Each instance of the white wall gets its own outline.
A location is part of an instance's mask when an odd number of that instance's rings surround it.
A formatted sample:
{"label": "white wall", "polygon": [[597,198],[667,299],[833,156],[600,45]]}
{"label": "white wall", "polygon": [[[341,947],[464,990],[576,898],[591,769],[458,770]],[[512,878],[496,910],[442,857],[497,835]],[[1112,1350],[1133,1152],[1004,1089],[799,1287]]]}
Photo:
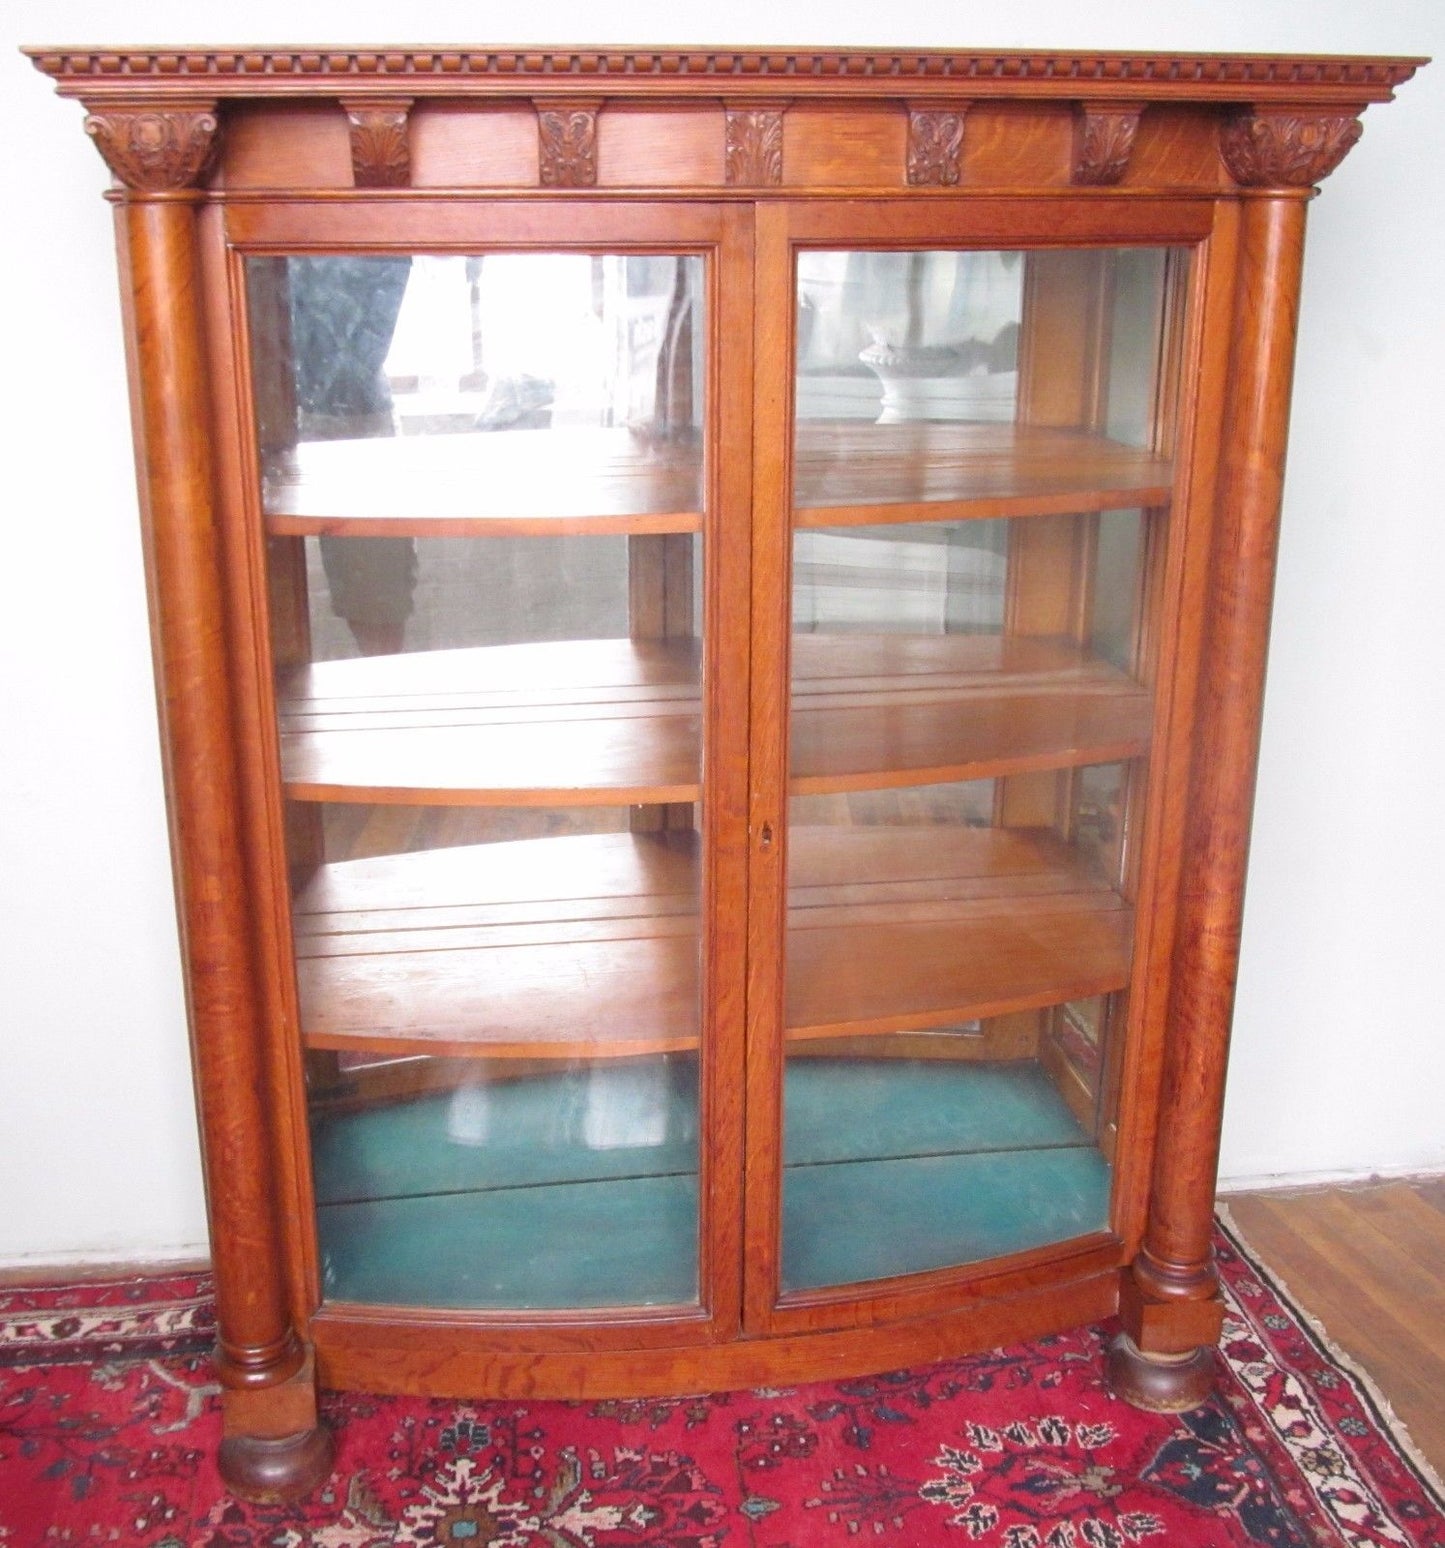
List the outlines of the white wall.
{"label": "white wall", "polygon": [[[558,1],[527,17],[528,38],[489,36],[483,7],[432,0],[405,14],[376,0],[206,8],[164,0],[119,12],[104,0],[11,0],[0,15],[0,109],[8,161],[0,336],[5,350],[0,519],[4,522],[0,729],[0,1262],[163,1256],[198,1249],[205,1237],[165,837],[104,170],[70,105],[13,53],[18,43],[679,42],[1445,53],[1445,11],[1436,0],[1156,0],[1151,4],[1065,0],[891,0],[739,0],[724,10],[686,10],[672,0]],[[1228,1179],[1445,1169],[1445,1031],[1436,981],[1445,947],[1445,829],[1435,785],[1445,772],[1445,541],[1435,469],[1444,435],[1445,61],[1366,116],[1366,132],[1313,211],[1275,635],[1223,1168]]]}

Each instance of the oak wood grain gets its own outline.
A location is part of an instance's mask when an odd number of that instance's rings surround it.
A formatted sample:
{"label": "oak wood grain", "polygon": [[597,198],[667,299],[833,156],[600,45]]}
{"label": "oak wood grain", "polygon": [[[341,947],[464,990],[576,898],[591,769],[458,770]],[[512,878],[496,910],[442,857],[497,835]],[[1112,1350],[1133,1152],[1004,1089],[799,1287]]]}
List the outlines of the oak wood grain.
{"label": "oak wood grain", "polygon": [[[699,798],[699,646],[692,640],[606,640],[476,648],[318,663],[285,675],[280,702],[283,778],[294,799],[414,803],[560,805],[690,802]],[[1003,771],[1062,767],[1134,757],[1149,744],[1150,697],[1137,683],[1068,641],[980,636],[803,636],[796,638],[791,790],[799,794],[984,777]]]}
{"label": "oak wood grain", "polygon": [[[688,532],[701,527],[700,451],[686,443],[650,440],[630,432],[545,429],[302,442],[268,468],[264,494],[268,530],[277,534],[386,535],[532,535],[580,532]],[[1050,427],[917,422],[892,425],[803,419],[798,426],[795,497],[798,526],[837,526],[1060,513],[1158,505],[1169,498],[1172,470],[1169,460],[1086,431]]]}
{"label": "oak wood grain", "polygon": [[1040,515],[1159,505],[1169,499],[1173,471],[1167,459],[1084,430],[1031,425],[912,422],[877,426],[866,422],[802,420],[798,423],[795,496],[798,526],[837,526],[928,520]]}
{"label": "oak wood grain", "polygon": [[650,442],[625,430],[544,430],[491,431],[302,442],[267,470],[264,495],[269,530],[277,534],[422,535],[692,532],[701,528],[701,458],[699,448],[672,441]]}
{"label": "oak wood grain", "polygon": [[[699,1028],[699,853],[695,834],[611,834],[470,846],[325,865],[297,898],[295,914],[303,1035],[308,1047],[509,1058],[611,1058],[694,1048]],[[1113,990],[1127,978],[1132,914],[1109,885],[1046,831],[930,828],[844,829],[802,827],[790,836],[787,1028],[791,1038],[900,1032]]]}
{"label": "oak wood grain", "polygon": [[1209,1299],[1217,1292],[1208,1214],[1215,1190],[1227,1044],[1235,985],[1279,516],[1304,232],[1304,207],[1296,199],[1254,199],[1243,209],[1233,341],[1236,363],[1225,405],[1219,500],[1214,529],[1212,596],[1194,725],[1196,742],[1186,840],[1191,858],[1181,888],[1178,933],[1174,946],[1170,1036],[1164,1053],[1158,1124],[1167,1142],[1156,1147],[1148,1227],[1132,1272],[1145,1300],[1164,1306]]}

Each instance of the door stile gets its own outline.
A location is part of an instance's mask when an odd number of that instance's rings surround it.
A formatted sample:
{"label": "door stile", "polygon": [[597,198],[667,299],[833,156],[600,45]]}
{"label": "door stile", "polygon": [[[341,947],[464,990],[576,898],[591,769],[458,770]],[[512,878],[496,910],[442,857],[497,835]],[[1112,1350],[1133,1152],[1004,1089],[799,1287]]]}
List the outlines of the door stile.
{"label": "door stile", "polygon": [[770,202],[756,206],[754,290],[753,479],[751,762],[749,802],[749,865],[747,1135],[745,1181],[744,1324],[757,1333],[771,1327],[780,1284],[781,1250],[783,1007],[786,932],[787,810],[791,603],[793,413],[794,261],[789,242],[789,206]]}
{"label": "door stile", "polygon": [[711,284],[711,420],[707,489],[704,705],[703,721],[706,859],[702,894],[704,1022],[701,1109],[703,1116],[700,1286],[711,1339],[735,1338],[742,1319],[745,1106],[749,747],[749,690],[752,656],[749,634],[751,463],[753,354],[753,210],[747,205],[726,208]]}

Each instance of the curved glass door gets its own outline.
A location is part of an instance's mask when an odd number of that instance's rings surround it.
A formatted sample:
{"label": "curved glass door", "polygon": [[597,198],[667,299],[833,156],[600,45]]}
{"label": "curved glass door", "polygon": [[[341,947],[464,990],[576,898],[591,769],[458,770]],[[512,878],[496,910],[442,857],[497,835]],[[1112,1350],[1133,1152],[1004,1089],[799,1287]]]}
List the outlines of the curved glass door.
{"label": "curved glass door", "polygon": [[1118,1066],[1133,934],[1132,842],[1151,740],[1150,612],[1170,491],[1171,311],[1183,262],[1166,249],[1035,252],[803,251],[797,267],[782,1262],[784,1293],[874,1280],[1008,1256],[1107,1227]]}
{"label": "curved glass door", "polygon": [[432,257],[330,256],[248,259],[251,329],[301,1037],[304,1050],[323,1297],[354,1302],[511,1310],[682,1305],[698,1302],[703,439],[704,259],[695,255],[554,252]]}

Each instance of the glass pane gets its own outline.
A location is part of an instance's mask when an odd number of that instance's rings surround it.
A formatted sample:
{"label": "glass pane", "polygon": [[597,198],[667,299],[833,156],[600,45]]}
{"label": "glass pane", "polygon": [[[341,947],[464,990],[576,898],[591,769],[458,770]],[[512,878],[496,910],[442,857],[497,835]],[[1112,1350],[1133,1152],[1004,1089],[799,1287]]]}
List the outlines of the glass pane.
{"label": "glass pane", "polygon": [[1184,263],[1161,249],[1035,253],[807,252],[799,256],[782,1282],[788,1292],[974,1263],[1099,1231],[1108,1226],[1118,1058],[1133,941],[1130,823],[1140,804],[1152,727],[1147,600],[1168,517],[1172,344],[1170,304]]}
{"label": "glass pane", "polygon": [[1158,504],[1167,497],[1171,471],[1164,457],[1161,365],[1169,317],[1165,293],[1176,289],[1183,258],[1161,249],[1046,252],[802,252],[798,260],[795,503],[803,512],[945,502],[965,503],[979,516]]}
{"label": "glass pane", "polygon": [[545,254],[524,257],[251,260],[250,283],[257,424],[266,485],[269,585],[301,1032],[307,1074],[323,1294],[330,1300],[508,1310],[690,1304],[699,1298],[700,873],[702,792],[701,259]]}
{"label": "glass pane", "polygon": [[691,1054],[585,1063],[418,1059],[350,1064],[312,1077],[312,1136],[324,1296],[353,1301],[491,1308],[674,1304],[696,1299],[697,1063]]}
{"label": "glass pane", "polygon": [[248,260],[253,358],[265,510],[302,531],[332,520],[369,519],[378,529],[449,520],[550,522],[696,515],[701,501],[702,347],[702,260],[698,257],[507,253],[470,257],[320,257]]}

